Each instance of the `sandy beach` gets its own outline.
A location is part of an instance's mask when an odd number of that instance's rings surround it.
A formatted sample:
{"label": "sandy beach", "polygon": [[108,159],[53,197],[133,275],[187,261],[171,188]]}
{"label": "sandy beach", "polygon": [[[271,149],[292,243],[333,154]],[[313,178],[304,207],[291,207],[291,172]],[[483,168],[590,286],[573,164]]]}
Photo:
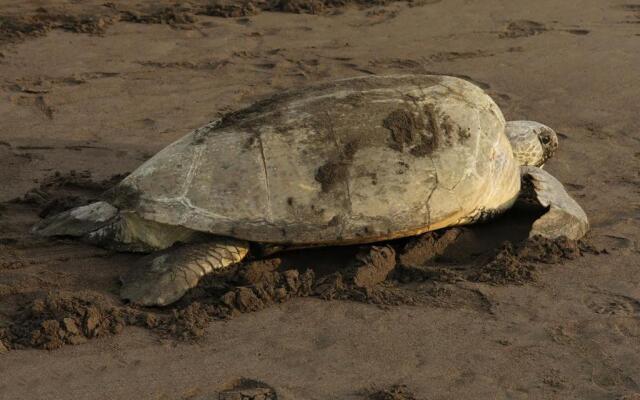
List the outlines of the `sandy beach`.
{"label": "sandy beach", "polygon": [[[0,5],[0,399],[398,399],[527,399],[640,400],[640,64],[640,4],[620,0],[528,1],[483,0],[379,1],[282,0],[274,2],[137,1],[1,0]],[[301,250],[246,264],[208,279],[179,302],[167,308],[145,308],[124,304],[119,298],[119,277],[142,256],[105,250],[68,239],[43,239],[30,234],[31,226],[47,215],[93,200],[165,146],[210,121],[275,92],[337,78],[401,73],[454,75],[469,80],[489,93],[509,120],[536,120],[555,128],[560,139],[558,152],[545,166],[586,210],[592,229],[583,243],[564,246],[547,243],[521,244],[534,217],[513,213],[481,226],[380,244],[396,254],[380,279],[358,287],[336,280],[358,253],[373,254],[372,246]],[[283,288],[278,296],[259,298],[250,291],[256,287]],[[453,234],[458,243],[443,254],[436,245]],[[233,293],[233,305],[222,302],[226,293]]]}

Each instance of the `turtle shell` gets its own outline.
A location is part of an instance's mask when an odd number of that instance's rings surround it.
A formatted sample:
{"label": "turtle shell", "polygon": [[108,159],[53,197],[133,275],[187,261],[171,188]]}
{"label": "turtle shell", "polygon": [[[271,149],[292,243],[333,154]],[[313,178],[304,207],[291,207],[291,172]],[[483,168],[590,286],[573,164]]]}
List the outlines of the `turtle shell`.
{"label": "turtle shell", "polygon": [[458,78],[427,75],[363,76],[339,80],[277,94],[198,129],[166,147],[123,180],[113,191],[112,201],[120,208],[134,211],[143,218],[166,224],[184,226],[195,230],[259,242],[299,244],[333,244],[362,243],[413,235],[430,230],[470,222],[504,209],[512,204],[520,188],[519,170],[504,132],[505,120],[498,106],[477,86]]}

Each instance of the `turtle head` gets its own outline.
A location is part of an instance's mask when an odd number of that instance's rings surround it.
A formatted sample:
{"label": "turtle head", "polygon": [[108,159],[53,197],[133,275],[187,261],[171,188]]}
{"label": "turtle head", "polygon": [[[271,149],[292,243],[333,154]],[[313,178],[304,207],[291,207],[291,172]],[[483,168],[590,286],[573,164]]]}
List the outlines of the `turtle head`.
{"label": "turtle head", "polygon": [[531,121],[509,121],[506,125],[506,134],[512,146],[514,156],[520,165],[530,165],[540,167],[554,154],[558,146],[558,141],[557,136],[554,130],[545,125]]}

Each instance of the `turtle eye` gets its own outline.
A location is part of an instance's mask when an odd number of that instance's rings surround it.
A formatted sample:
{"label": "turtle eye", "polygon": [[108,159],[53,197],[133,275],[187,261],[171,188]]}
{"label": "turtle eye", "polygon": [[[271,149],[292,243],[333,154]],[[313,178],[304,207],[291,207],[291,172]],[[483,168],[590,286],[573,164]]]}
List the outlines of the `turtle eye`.
{"label": "turtle eye", "polygon": [[549,144],[551,141],[551,139],[548,133],[544,132],[539,135],[539,137],[541,142],[545,145]]}

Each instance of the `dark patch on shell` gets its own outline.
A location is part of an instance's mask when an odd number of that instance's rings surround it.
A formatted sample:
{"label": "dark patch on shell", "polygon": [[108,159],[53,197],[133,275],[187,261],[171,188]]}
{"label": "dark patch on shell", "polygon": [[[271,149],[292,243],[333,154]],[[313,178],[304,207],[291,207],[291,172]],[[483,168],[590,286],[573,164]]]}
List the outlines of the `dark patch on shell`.
{"label": "dark patch on shell", "polygon": [[383,121],[383,126],[389,130],[391,135],[389,147],[397,151],[403,152],[407,147],[412,155],[420,157],[431,154],[437,145],[436,128],[438,124],[431,112],[425,112],[426,121],[408,110],[404,109],[398,109],[391,112]]}
{"label": "dark patch on shell", "polygon": [[439,146],[445,145],[449,146],[466,141],[471,135],[470,131],[457,125],[449,115],[438,112],[435,106],[428,104],[423,107],[423,115],[417,114],[405,109],[398,109],[391,112],[383,121],[383,126],[391,132],[389,147],[397,151],[403,152],[408,150],[411,154],[417,157],[423,157],[431,155]]}
{"label": "dark patch on shell", "polygon": [[314,179],[321,184],[322,192],[328,192],[337,184],[343,182],[349,178],[349,173],[348,169],[360,144],[358,140],[353,140],[353,141],[346,143],[342,148],[338,156],[330,160],[318,168]]}
{"label": "dark patch on shell", "polygon": [[346,163],[341,161],[335,162],[330,161],[319,167],[316,173],[315,178],[321,185],[323,192],[328,192],[336,183],[344,181],[348,176],[348,167]]}

